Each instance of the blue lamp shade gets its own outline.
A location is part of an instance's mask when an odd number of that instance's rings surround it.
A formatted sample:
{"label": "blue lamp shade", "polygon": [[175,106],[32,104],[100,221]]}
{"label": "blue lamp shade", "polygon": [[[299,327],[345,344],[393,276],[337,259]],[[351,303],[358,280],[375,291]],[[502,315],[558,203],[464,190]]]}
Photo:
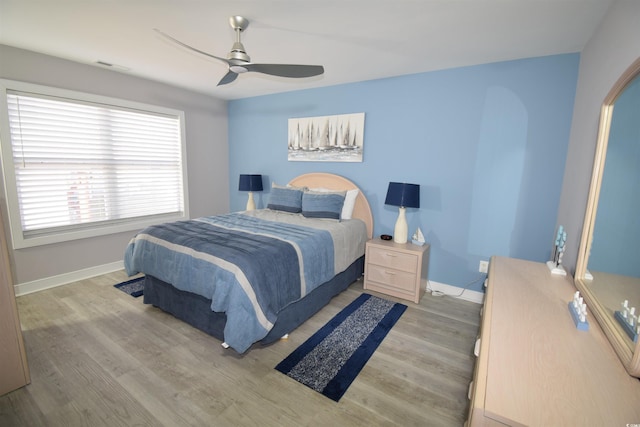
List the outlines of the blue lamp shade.
{"label": "blue lamp shade", "polygon": [[263,191],[262,175],[258,174],[241,174],[239,181],[239,191],[248,191],[252,192]]}
{"label": "blue lamp shade", "polygon": [[420,186],[416,184],[390,182],[388,187],[387,196],[386,194],[385,204],[402,207],[416,208],[420,208]]}

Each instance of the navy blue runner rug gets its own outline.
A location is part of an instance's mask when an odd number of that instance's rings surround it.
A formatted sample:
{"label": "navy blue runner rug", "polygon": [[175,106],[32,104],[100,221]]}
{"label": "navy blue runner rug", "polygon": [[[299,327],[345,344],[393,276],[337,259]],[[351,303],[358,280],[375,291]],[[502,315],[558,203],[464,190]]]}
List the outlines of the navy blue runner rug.
{"label": "navy blue runner rug", "polygon": [[404,304],[396,303],[367,294],[362,294],[274,368],[279,371],[331,399],[338,402],[387,334],[408,307]]}
{"label": "navy blue runner rug", "polygon": [[141,277],[130,280],[114,285],[118,289],[136,298],[143,295],[144,287],[144,282],[145,276]]}

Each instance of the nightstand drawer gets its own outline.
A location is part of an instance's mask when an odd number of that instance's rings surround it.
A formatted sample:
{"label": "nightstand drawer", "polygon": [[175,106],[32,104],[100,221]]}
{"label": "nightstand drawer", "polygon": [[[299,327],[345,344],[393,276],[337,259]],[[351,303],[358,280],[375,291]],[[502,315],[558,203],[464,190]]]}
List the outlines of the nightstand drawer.
{"label": "nightstand drawer", "polygon": [[416,288],[416,274],[406,272],[373,264],[369,264],[366,273],[366,280],[368,281],[377,282],[395,288],[408,291],[414,293]]}
{"label": "nightstand drawer", "polygon": [[415,274],[417,272],[418,264],[418,256],[399,252],[388,249],[374,247],[370,247],[367,254],[368,258],[367,261],[368,263],[386,267],[391,267],[395,270],[402,270],[406,272]]}

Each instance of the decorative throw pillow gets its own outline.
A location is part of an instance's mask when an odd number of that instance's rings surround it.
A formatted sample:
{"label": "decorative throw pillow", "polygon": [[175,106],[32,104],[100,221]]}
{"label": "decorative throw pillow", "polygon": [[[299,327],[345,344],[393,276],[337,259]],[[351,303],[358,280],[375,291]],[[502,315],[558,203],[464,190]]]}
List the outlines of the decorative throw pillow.
{"label": "decorative throw pillow", "polygon": [[339,221],[345,198],[346,192],[324,192],[304,191],[302,198],[302,215],[309,218],[321,218],[336,219]]}
{"label": "decorative throw pillow", "polygon": [[[340,219],[351,219],[355,205],[356,199],[359,193],[359,189],[352,189],[346,191],[346,195],[340,217]],[[335,190],[331,190],[324,188],[311,188],[310,191],[325,193],[336,192]]]}
{"label": "decorative throw pillow", "polygon": [[283,211],[293,213],[300,213],[302,210],[302,200],[303,190],[295,187],[285,187],[274,184],[273,183],[267,207],[269,209]]}

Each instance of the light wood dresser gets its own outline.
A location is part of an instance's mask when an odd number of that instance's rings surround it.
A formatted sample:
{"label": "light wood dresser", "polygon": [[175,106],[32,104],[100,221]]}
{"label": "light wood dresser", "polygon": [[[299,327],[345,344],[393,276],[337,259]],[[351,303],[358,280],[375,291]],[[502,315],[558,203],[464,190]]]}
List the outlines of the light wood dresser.
{"label": "light wood dresser", "polygon": [[546,264],[493,256],[490,263],[484,306],[482,312],[479,341],[476,345],[477,358],[473,381],[469,391],[471,402],[467,426],[627,426],[640,424],[640,381],[628,375],[624,367],[594,319],[588,315],[589,331],[581,331],[576,328],[567,306],[576,290],[570,276],[552,276]]}
{"label": "light wood dresser", "polygon": [[368,241],[366,245],[364,290],[368,289],[418,303],[426,288],[430,246],[427,244],[420,246],[411,243],[401,244],[376,238]]}
{"label": "light wood dresser", "polygon": [[30,379],[26,356],[15,297],[13,281],[10,266],[7,244],[4,231],[4,225],[0,214],[0,343],[0,395],[10,392],[29,383]]}

